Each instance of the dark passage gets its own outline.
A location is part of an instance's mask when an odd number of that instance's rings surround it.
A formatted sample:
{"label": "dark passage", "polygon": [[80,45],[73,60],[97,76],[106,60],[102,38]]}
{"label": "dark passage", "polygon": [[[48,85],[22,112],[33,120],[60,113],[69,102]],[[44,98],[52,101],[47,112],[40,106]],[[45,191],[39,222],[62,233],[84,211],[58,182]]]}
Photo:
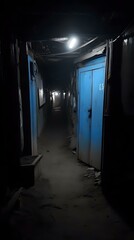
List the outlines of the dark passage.
{"label": "dark passage", "polygon": [[73,240],[77,239],[84,240],[134,240],[134,233],[120,217],[110,206],[103,195],[99,184],[96,180],[97,173],[91,168],[79,162],[69,147],[69,138],[68,116],[65,112],[65,106],[63,107],[55,107],[51,112],[49,116],[48,123],[38,143],[39,152],[43,154],[40,167],[41,167],[41,175],[35,186],[28,189],[23,189],[20,200],[20,208],[14,209],[9,219],[9,231],[5,231],[5,239],[13,238],[15,240],[52,240],[56,240],[66,239]]}

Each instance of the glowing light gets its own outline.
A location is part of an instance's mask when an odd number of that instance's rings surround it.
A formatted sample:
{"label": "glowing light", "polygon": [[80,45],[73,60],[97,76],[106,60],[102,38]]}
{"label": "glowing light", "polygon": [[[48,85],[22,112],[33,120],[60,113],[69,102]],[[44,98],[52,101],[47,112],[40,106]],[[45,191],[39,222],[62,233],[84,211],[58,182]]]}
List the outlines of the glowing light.
{"label": "glowing light", "polygon": [[124,39],[125,46],[126,44],[127,46],[128,39]]}
{"label": "glowing light", "polygon": [[43,96],[43,89],[39,89],[39,93],[42,98]]}
{"label": "glowing light", "polygon": [[71,37],[67,43],[69,49],[71,49],[75,48],[78,44],[78,39],[76,37],[72,37],[72,39]]}
{"label": "glowing light", "polygon": [[54,103],[55,101],[55,92],[52,92],[52,96]]}
{"label": "glowing light", "polygon": [[60,96],[60,92],[58,91],[53,91],[52,94],[53,99],[55,102],[55,98],[58,96]]}
{"label": "glowing light", "polygon": [[63,93],[63,97],[65,100],[65,97],[66,93],[64,91]]}

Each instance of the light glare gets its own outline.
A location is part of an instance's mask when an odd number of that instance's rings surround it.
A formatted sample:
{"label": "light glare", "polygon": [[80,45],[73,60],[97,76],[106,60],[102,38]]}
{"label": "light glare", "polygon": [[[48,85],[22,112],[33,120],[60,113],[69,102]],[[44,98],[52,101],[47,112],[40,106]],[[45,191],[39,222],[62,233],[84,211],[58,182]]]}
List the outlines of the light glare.
{"label": "light glare", "polygon": [[76,47],[78,43],[78,39],[76,37],[72,37],[68,42],[68,48],[71,49],[75,48]]}
{"label": "light glare", "polygon": [[128,40],[126,39],[124,39],[125,46],[126,45],[127,45]]}

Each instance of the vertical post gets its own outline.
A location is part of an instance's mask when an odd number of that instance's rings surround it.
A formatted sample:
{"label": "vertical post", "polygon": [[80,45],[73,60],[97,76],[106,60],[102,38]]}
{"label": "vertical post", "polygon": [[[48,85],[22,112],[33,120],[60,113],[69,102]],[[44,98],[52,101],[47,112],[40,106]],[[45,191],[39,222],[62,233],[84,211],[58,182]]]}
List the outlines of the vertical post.
{"label": "vertical post", "polygon": [[33,154],[32,153],[31,150],[31,131],[30,114],[30,94],[29,87],[28,70],[28,57],[26,51],[26,42],[21,42],[20,47],[20,80],[22,95],[22,100],[23,118],[23,122],[24,140],[24,147],[23,154],[24,156]]}

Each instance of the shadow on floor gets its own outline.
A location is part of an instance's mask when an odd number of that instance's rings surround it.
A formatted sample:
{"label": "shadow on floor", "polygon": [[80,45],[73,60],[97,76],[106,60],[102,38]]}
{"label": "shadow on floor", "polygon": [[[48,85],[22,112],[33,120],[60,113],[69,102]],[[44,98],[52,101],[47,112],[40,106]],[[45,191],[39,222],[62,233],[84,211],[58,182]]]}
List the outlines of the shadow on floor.
{"label": "shadow on floor", "polygon": [[107,200],[112,207],[124,220],[133,230],[134,228],[134,196],[133,192],[134,184],[134,178],[132,177],[130,178],[132,175],[131,171],[129,175],[129,173],[127,173],[128,175],[129,181],[125,175],[125,177],[119,176],[121,175],[117,176],[120,178],[116,179],[116,183],[113,182],[106,187],[107,186],[102,186],[102,190]]}

